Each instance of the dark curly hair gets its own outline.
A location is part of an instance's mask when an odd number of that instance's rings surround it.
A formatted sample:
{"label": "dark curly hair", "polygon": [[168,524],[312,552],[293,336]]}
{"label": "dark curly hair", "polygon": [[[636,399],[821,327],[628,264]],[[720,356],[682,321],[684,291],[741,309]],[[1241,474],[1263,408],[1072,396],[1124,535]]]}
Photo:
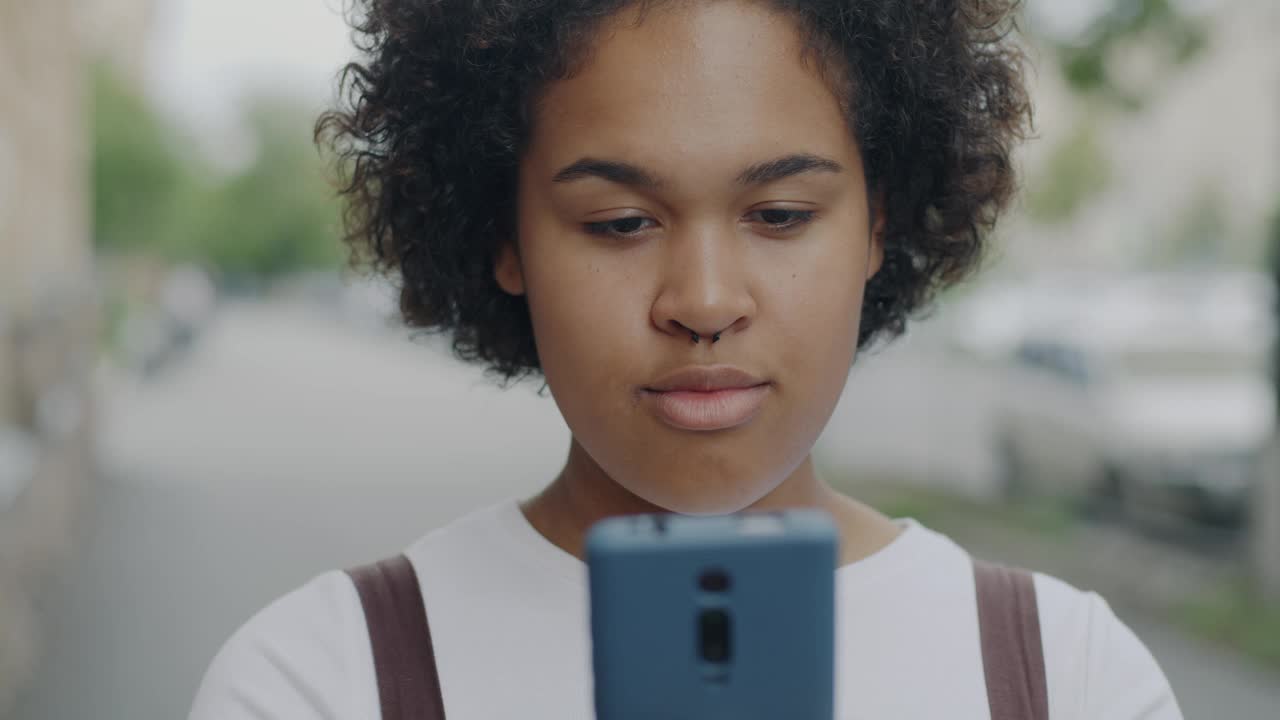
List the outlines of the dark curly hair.
{"label": "dark curly hair", "polygon": [[[335,153],[346,200],[346,238],[356,262],[400,278],[400,312],[411,327],[451,334],[454,352],[463,360],[480,362],[507,381],[540,371],[526,300],[503,293],[492,275],[498,245],[514,238],[517,169],[539,91],[572,73],[601,22],[628,6],[661,0],[356,0],[353,24],[363,60],[345,66],[340,86],[341,107],[319,117],[315,139]],[[858,346],[902,334],[910,314],[930,303],[937,291],[962,279],[978,265],[987,234],[1016,189],[1010,150],[1030,130],[1030,108],[1023,76],[1025,53],[1007,37],[1015,28],[1019,0],[760,0],[796,19],[809,51],[845,105],[849,124],[863,154],[867,184],[885,218],[885,261],[866,289]]]}

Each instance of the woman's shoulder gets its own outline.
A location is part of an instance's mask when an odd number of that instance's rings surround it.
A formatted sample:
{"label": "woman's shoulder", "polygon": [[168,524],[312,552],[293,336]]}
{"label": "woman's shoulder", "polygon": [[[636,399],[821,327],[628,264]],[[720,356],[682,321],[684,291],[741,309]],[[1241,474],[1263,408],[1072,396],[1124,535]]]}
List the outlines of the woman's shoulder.
{"label": "woman's shoulder", "polygon": [[[379,707],[371,646],[361,601],[351,577],[345,571],[335,570],[319,575],[267,605],[232,634],[212,660],[192,705],[191,720],[255,718],[312,718],[377,717]],[[473,575],[476,563],[501,554],[505,547],[486,549],[507,528],[517,505],[512,501],[477,509],[424,534],[404,550],[418,572],[437,579],[458,580]],[[445,583],[446,592],[432,593],[436,601],[457,593]]]}
{"label": "woman's shoulder", "polygon": [[1055,716],[1108,719],[1150,718],[1154,720],[1174,720],[1182,717],[1168,680],[1149,650],[1128,625],[1117,616],[1108,602],[1096,592],[1082,590],[1059,578],[1040,572],[1033,572],[1051,711],[1058,710]]}
{"label": "woman's shoulder", "polygon": [[[1098,592],[1085,590],[1049,573],[1028,569],[1034,587],[1050,705],[1052,717],[1127,720],[1138,717],[1156,720],[1174,720],[1182,717],[1169,683],[1151,652]],[[974,555],[947,535],[909,519],[901,521],[909,530],[899,558],[911,557],[919,594],[925,597],[950,597],[976,609]],[[976,612],[971,616],[976,637]]]}
{"label": "woman's shoulder", "polygon": [[330,571],[318,576],[268,605],[235,631],[218,652],[206,672],[191,709],[191,720],[279,717],[299,718],[364,717],[376,716],[376,682],[372,672],[372,659],[359,598],[349,577],[342,571]]}

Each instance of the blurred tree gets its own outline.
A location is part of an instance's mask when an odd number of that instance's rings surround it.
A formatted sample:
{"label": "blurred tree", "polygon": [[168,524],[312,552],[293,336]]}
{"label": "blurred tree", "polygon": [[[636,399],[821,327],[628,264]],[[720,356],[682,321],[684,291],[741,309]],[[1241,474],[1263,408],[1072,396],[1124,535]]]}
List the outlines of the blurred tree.
{"label": "blurred tree", "polygon": [[306,122],[293,122],[303,116],[291,109],[264,105],[253,110],[251,121],[259,151],[250,168],[213,188],[195,214],[197,222],[188,230],[193,254],[226,273],[239,276],[276,275],[299,269],[338,266],[344,257],[338,231],[339,207],[325,181],[323,162],[312,146]]}
{"label": "blurred tree", "polygon": [[1268,241],[1271,271],[1276,290],[1274,302],[1274,316],[1276,323],[1275,347],[1273,348],[1272,367],[1276,391],[1277,405],[1280,409],[1280,203],[1278,203],[1270,225],[1270,229]]}
{"label": "blurred tree", "polygon": [[1188,12],[1180,0],[1114,0],[1101,6],[1084,25],[1071,30],[1056,30],[1048,19],[1054,11],[1044,9],[1051,0],[1043,0],[1046,5],[1027,6],[1032,22],[1029,26],[1056,59],[1060,72],[1085,109],[1068,135],[1056,142],[1043,167],[1027,183],[1026,203],[1031,220],[1046,224],[1069,223],[1080,209],[1106,191],[1113,175],[1104,138],[1108,126],[1128,119],[1119,117],[1140,109],[1182,65],[1198,56],[1208,43],[1209,29],[1205,20]]}
{"label": "blurred tree", "polygon": [[1158,86],[1156,73],[1174,71],[1177,67],[1198,56],[1207,44],[1208,32],[1204,22],[1186,11],[1183,3],[1176,0],[1113,0],[1079,35],[1067,38],[1054,38],[1053,43],[1064,76],[1075,91],[1101,97],[1124,109],[1139,109],[1148,94]]}
{"label": "blurred tree", "polygon": [[1094,122],[1086,118],[1079,122],[1070,135],[1054,147],[1046,163],[1029,184],[1026,199],[1027,209],[1033,219],[1043,223],[1060,223],[1071,219],[1080,207],[1105,189],[1111,170]]}
{"label": "blurred tree", "polygon": [[141,96],[133,92],[105,65],[99,64],[92,71],[92,187],[94,240],[100,248],[111,251],[159,253],[175,231],[176,213],[185,193],[191,192],[192,175],[175,150],[176,140],[171,132],[156,119]]}
{"label": "blurred tree", "polygon": [[148,107],[145,100],[102,68],[94,72],[93,157],[94,237],[102,251],[153,256],[172,261],[191,261],[204,264],[228,278],[262,278],[308,268],[338,266],[344,256],[338,233],[338,206],[325,182],[323,163],[311,144],[306,114],[287,107],[264,105],[252,110],[250,126],[258,153],[246,170],[224,178],[195,156],[186,156],[181,138]]}
{"label": "blurred tree", "polygon": [[[1271,441],[1261,460],[1260,485],[1256,494],[1254,541],[1253,555],[1259,587],[1263,596],[1280,605],[1280,427],[1273,432]],[[1274,302],[1274,317],[1277,327],[1277,333],[1273,342],[1271,365],[1277,407],[1280,407],[1280,202],[1270,223],[1269,242],[1271,273],[1277,289]]]}

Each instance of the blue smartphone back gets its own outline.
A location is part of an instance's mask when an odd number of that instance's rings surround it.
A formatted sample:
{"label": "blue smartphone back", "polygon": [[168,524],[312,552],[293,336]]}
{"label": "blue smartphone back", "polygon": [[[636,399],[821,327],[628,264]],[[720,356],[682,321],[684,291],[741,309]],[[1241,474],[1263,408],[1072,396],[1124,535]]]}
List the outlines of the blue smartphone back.
{"label": "blue smartphone back", "polygon": [[834,708],[834,585],[837,533],[829,517],[817,511],[791,510],[706,517],[642,515],[609,519],[594,526],[587,539],[596,712],[598,720],[832,720]]}

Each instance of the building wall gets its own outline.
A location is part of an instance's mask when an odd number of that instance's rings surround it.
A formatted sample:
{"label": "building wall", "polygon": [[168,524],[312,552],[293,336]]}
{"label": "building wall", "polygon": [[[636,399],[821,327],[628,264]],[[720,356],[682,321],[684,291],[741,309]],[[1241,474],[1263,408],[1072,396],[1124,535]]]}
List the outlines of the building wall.
{"label": "building wall", "polygon": [[94,57],[107,60],[117,75],[136,87],[142,87],[146,82],[149,41],[158,2],[154,0],[72,0],[76,13],[77,28],[86,52]]}
{"label": "building wall", "polygon": [[41,622],[37,612],[42,591],[66,560],[77,536],[77,508],[83,505],[91,478],[89,378],[95,343],[96,312],[89,247],[88,142],[75,0],[0,0],[0,717],[36,669]]}

